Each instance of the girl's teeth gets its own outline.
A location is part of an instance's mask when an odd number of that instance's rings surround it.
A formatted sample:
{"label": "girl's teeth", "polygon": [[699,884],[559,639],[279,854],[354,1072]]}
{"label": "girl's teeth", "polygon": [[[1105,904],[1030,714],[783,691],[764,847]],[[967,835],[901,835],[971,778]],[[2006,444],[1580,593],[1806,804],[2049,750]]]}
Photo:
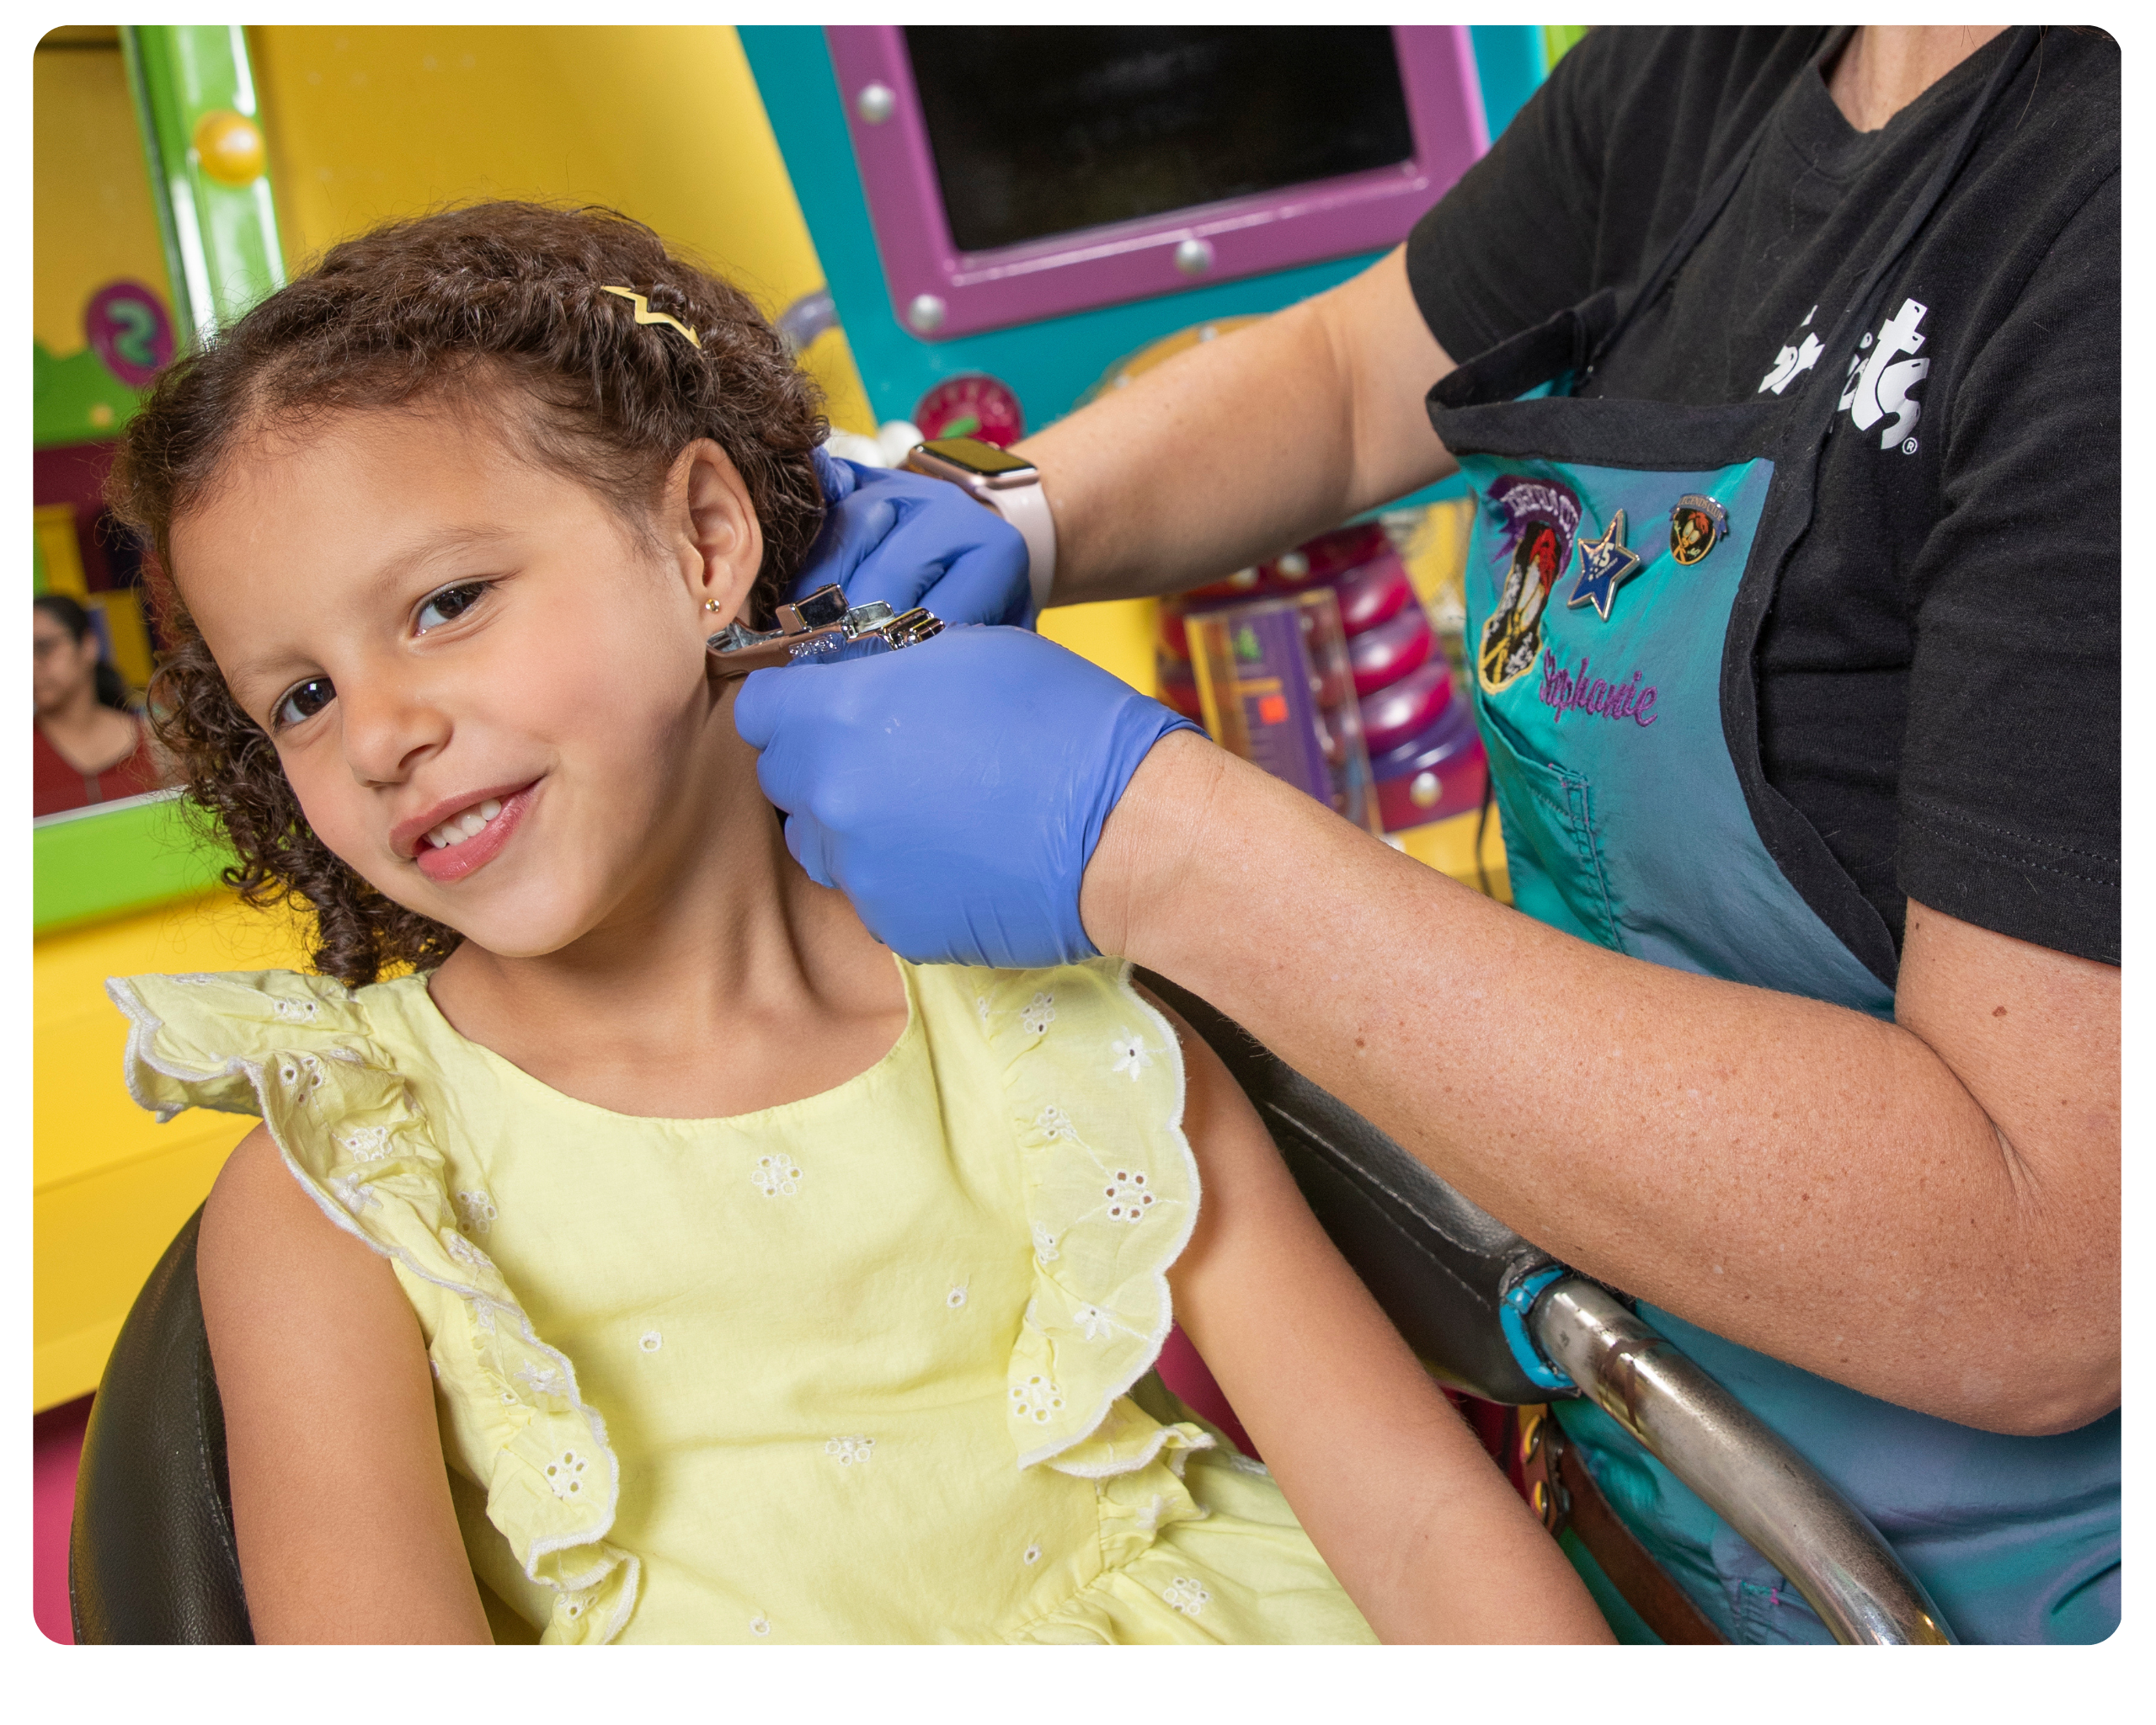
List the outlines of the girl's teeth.
{"label": "girl's teeth", "polygon": [[499,800],[489,798],[461,815],[442,824],[425,835],[428,843],[435,849],[452,847],[478,834],[486,825],[500,814],[503,805]]}

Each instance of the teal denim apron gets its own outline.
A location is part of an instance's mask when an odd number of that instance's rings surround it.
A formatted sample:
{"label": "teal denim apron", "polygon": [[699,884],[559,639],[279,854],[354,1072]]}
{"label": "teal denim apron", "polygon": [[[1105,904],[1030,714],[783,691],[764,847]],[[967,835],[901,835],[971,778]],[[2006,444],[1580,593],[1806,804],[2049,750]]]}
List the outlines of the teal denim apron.
{"label": "teal denim apron", "polygon": [[[2019,31],[1939,173],[1913,196],[1897,237],[1852,302],[1805,386],[1783,398],[1707,409],[1572,394],[1630,324],[1607,291],[1460,367],[1430,393],[1432,422],[1476,489],[1478,504],[1466,574],[1470,674],[1518,909],[1566,932],[1649,962],[1823,1001],[1892,1020],[1897,959],[1888,928],[1802,815],[1764,781],[1758,741],[1754,650],[1777,579],[1811,516],[1819,452],[1849,382],[1860,378],[1884,280],[1972,148],[1981,117],[2027,55],[2033,33]],[[2016,1438],[1977,1431],[1864,1396],[1641,1305],[1641,1310],[1867,1512],[1966,1642],[2096,1641],[2119,1621],[2119,1415],[2058,1437]],[[1817,1615],[1761,1556],[1592,1402],[1566,1400],[1555,1409],[1611,1502],[1673,1578],[1733,1641],[1829,1640]],[[1728,200],[1758,140],[1754,134],[1630,304],[1647,305]]]}

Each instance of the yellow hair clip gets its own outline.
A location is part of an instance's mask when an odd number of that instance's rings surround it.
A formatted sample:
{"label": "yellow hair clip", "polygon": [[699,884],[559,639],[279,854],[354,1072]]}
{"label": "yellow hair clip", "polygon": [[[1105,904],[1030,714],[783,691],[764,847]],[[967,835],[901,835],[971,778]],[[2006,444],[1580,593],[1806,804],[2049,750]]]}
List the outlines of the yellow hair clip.
{"label": "yellow hair clip", "polygon": [[626,287],[606,286],[602,287],[602,291],[632,302],[636,321],[640,325],[668,325],[686,338],[693,346],[701,349],[700,339],[693,329],[670,314],[649,310],[647,296]]}

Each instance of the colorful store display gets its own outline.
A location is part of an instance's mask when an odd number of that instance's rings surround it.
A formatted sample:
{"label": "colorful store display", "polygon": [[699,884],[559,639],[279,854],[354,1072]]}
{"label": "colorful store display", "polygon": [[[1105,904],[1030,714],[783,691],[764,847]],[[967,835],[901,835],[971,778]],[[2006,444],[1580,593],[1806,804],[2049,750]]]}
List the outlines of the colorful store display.
{"label": "colorful store display", "polygon": [[1190,614],[1182,619],[1206,729],[1223,747],[1311,795],[1355,824],[1375,830],[1380,825],[1348,649],[1334,593],[1321,588],[1290,596],[1249,600]]}
{"label": "colorful store display", "polygon": [[1458,650],[1448,654],[1395,542],[1430,537],[1421,510],[1396,515],[1393,526],[1374,521],[1322,536],[1273,560],[1162,604],[1156,668],[1161,700],[1205,724],[1218,741],[1299,785],[1303,777],[1237,745],[1203,701],[1193,639],[1224,609],[1231,614],[1255,599],[1329,595],[1344,635],[1346,668],[1355,698],[1356,730],[1367,755],[1383,830],[1397,833],[1480,809],[1486,776],[1483,752],[1467,701],[1460,697],[1454,667]]}

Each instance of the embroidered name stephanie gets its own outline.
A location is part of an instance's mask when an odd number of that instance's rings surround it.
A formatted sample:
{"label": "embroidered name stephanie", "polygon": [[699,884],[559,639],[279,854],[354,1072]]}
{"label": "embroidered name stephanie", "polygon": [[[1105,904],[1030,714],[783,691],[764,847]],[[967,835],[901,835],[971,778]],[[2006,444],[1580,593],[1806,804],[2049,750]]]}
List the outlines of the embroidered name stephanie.
{"label": "embroidered name stephanie", "polygon": [[1592,716],[1616,720],[1630,719],[1643,728],[1655,723],[1656,686],[1641,687],[1641,673],[1635,670],[1628,681],[1612,683],[1588,675],[1588,658],[1583,656],[1576,672],[1566,672],[1551,655],[1545,657],[1540,699],[1554,709],[1559,723],[1567,710],[1579,710]]}

